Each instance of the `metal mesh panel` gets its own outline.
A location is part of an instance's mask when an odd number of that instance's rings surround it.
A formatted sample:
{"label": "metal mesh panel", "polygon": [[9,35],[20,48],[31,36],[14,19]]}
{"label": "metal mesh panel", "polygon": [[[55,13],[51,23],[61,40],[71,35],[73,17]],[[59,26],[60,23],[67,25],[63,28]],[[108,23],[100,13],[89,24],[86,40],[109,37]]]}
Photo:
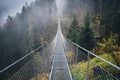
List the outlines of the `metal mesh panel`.
{"label": "metal mesh panel", "polygon": [[69,68],[67,59],[66,58],[65,51],[64,47],[65,48],[64,42],[64,38],[61,31],[60,24],[60,19],[58,22],[58,29],[57,33],[56,37],[57,35],[57,40],[56,44],[54,57],[52,66],[49,80],[72,80],[72,78],[71,73]]}
{"label": "metal mesh panel", "polygon": [[[36,49],[32,51],[28,54],[18,60],[12,64],[10,65],[2,71],[0,73],[6,73],[1,76],[6,76],[3,80],[26,80],[37,79],[41,79],[40,76],[44,74],[49,74],[51,67],[51,65],[53,57],[55,47],[56,41],[56,37],[55,37],[52,42],[51,42],[39,47]],[[18,68],[22,63],[23,66],[19,68]],[[14,74],[10,72],[16,72]],[[16,70],[17,68],[20,70]],[[9,74],[9,76],[6,75]],[[15,67],[15,71],[14,70]],[[47,75],[46,77],[48,77]]]}
{"label": "metal mesh panel", "polygon": [[[73,57],[74,61],[73,59],[73,64],[78,64],[80,69],[79,70],[79,74],[78,72],[74,70],[75,71],[71,74],[73,74],[73,78],[76,80],[119,80],[120,68],[106,60],[102,58],[87,50],[67,39],[66,40],[65,44],[66,48],[65,48],[67,53],[72,54],[68,52],[71,52],[69,51],[73,52],[74,56]],[[78,77],[79,75],[79,79]],[[70,61],[69,62],[70,64]]]}
{"label": "metal mesh panel", "polygon": [[25,64],[21,69],[12,76],[9,80],[28,80],[34,76],[33,62],[33,60],[31,60]]}

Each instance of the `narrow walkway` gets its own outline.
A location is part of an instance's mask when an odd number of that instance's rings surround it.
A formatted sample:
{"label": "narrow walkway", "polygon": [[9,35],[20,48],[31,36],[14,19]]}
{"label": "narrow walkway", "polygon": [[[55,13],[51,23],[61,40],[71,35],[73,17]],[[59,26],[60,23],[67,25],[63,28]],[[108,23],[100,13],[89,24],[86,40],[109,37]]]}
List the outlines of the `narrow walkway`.
{"label": "narrow walkway", "polygon": [[72,80],[71,72],[70,71],[66,57],[65,53],[62,39],[63,35],[62,35],[60,23],[60,18],[58,21],[58,27],[57,36],[56,34],[57,38],[56,45],[54,58],[53,61],[52,67],[51,71],[50,78],[49,80]]}

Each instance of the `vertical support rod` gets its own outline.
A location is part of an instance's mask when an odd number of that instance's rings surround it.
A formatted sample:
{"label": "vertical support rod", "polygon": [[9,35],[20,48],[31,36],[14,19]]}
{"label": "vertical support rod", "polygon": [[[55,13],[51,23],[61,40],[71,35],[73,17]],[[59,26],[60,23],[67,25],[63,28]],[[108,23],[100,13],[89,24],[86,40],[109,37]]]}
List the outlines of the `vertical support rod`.
{"label": "vertical support rod", "polygon": [[86,80],[89,80],[89,66],[90,56],[89,51],[87,54],[87,58],[88,62],[87,60],[86,72]]}
{"label": "vertical support rod", "polygon": [[34,52],[33,51],[31,57],[32,55],[33,66],[34,72],[34,76],[35,80],[37,80],[37,75],[35,67],[35,63]]}
{"label": "vertical support rod", "polygon": [[76,45],[76,63],[77,65],[78,57],[78,47]]}

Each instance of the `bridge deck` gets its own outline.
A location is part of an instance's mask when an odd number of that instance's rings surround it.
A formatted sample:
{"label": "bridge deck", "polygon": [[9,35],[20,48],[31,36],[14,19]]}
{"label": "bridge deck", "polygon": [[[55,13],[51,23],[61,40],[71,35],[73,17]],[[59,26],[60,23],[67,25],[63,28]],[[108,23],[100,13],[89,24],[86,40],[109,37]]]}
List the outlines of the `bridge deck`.
{"label": "bridge deck", "polygon": [[62,39],[62,33],[60,27],[60,22],[58,22],[58,26],[59,26],[57,34],[57,41],[55,51],[55,55],[54,56],[52,68],[50,80],[72,80],[71,74],[69,68],[65,53]]}

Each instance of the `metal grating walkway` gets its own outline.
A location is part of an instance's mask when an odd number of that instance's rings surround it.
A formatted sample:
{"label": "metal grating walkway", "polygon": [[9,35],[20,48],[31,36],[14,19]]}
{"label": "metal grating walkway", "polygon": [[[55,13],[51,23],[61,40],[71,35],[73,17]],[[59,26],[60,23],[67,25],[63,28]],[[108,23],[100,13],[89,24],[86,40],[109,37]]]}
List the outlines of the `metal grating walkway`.
{"label": "metal grating walkway", "polygon": [[62,35],[60,23],[60,20],[58,20],[58,29],[56,37],[57,35],[57,42],[56,40],[57,44],[56,42],[55,54],[54,57],[51,71],[50,78],[49,80],[72,80],[71,72],[70,71],[67,60],[64,49],[62,38],[63,36]]}

